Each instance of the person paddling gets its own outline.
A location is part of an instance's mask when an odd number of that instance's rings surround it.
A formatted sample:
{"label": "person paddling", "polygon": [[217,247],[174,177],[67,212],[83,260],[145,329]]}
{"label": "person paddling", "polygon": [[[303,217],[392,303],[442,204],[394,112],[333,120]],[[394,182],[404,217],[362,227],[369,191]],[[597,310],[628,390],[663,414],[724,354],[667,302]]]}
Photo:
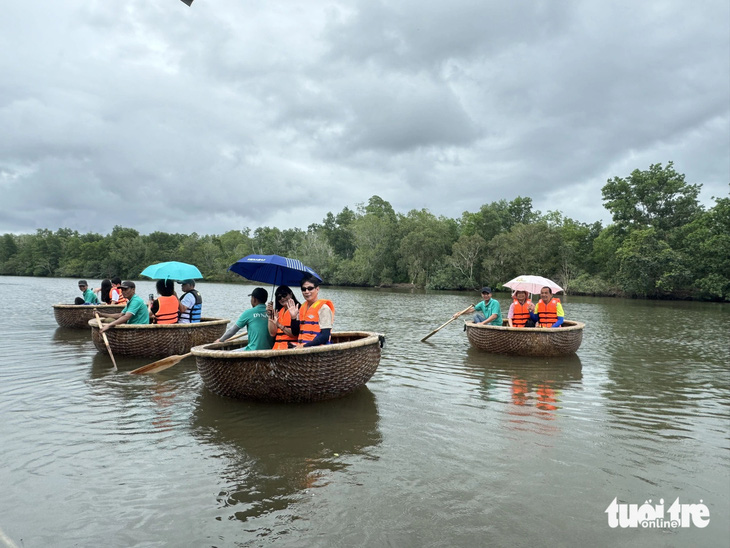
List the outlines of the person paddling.
{"label": "person paddling", "polygon": [[481,295],[483,300],[463,311],[452,315],[453,320],[462,315],[474,312],[473,322],[476,324],[502,326],[502,316],[499,302],[492,298],[492,289],[487,286],[481,289]]}

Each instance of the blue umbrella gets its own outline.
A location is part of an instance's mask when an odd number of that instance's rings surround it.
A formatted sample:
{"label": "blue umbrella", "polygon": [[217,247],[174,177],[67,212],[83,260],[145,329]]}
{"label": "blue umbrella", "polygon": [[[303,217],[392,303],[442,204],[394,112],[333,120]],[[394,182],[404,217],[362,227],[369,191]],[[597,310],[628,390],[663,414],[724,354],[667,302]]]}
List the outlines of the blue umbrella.
{"label": "blue umbrella", "polygon": [[275,286],[280,285],[299,286],[300,282],[304,275],[311,274],[321,281],[323,280],[315,271],[304,265],[301,261],[275,255],[258,255],[254,254],[241,258],[227,269],[250,280],[265,283],[269,283]]}
{"label": "blue umbrella", "polygon": [[174,280],[197,279],[203,278],[203,276],[197,267],[189,264],[175,261],[169,261],[155,264],[149,266],[142,271],[140,275],[156,279],[170,279]]}

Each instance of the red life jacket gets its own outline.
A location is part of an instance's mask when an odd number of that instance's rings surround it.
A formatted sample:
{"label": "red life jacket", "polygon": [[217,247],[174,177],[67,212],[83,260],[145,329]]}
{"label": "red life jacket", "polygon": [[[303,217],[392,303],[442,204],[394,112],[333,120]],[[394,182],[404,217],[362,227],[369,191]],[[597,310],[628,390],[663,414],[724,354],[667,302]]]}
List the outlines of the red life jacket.
{"label": "red life jacket", "polygon": [[334,322],[335,307],[331,301],[322,299],[317,301],[310,307],[306,301],[300,306],[299,314],[300,330],[298,340],[299,343],[306,343],[314,340],[321,331],[319,323],[319,311],[324,304],[331,309]]}
{"label": "red life jacket", "polygon": [[546,306],[543,300],[539,300],[536,306],[536,310],[539,316],[539,325],[542,327],[550,327],[558,320],[557,311],[557,305],[561,301],[558,299],[553,297]]}
{"label": "red life jacket", "polygon": [[174,296],[161,296],[157,299],[159,308],[155,314],[155,323],[160,324],[173,324],[178,322],[179,306],[178,298]]}
{"label": "red life jacket", "polygon": [[[297,342],[298,338],[292,335],[285,334],[281,328],[278,327],[273,348],[274,350],[290,348],[288,347],[289,342]],[[277,319],[278,323],[287,328],[291,328],[291,317],[287,307],[282,307],[277,314]]]}
{"label": "red life jacket", "polygon": [[517,299],[513,299],[513,315],[512,322],[514,327],[524,327],[528,319],[530,319],[530,315],[528,305],[529,301],[525,299],[525,302],[522,306]]}

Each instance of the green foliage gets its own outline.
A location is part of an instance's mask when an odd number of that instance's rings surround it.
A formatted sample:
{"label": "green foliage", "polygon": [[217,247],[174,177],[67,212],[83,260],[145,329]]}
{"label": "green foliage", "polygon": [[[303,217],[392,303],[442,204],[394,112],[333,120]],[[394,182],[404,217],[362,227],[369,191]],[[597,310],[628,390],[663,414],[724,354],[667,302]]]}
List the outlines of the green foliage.
{"label": "green foliage", "polygon": [[402,264],[408,276],[410,283],[420,286],[427,286],[437,267],[450,251],[457,235],[457,227],[454,221],[442,217],[438,218],[426,210],[412,210],[406,216],[399,219],[401,236],[398,251]]}
{"label": "green foliage", "polygon": [[485,257],[487,246],[486,240],[477,234],[470,235],[462,234],[457,241],[452,244],[452,251],[451,255],[448,259],[447,264],[452,270],[447,279],[442,272],[439,274],[438,281],[432,280],[432,285],[435,284],[441,287],[449,287],[447,280],[456,281],[459,288],[464,288],[475,289],[479,286],[478,278],[481,278],[481,265]]}
{"label": "green foliage", "polygon": [[486,271],[486,279],[491,280],[505,282],[521,274],[532,274],[539,275],[554,279],[559,271],[560,261],[557,252],[561,242],[558,230],[544,222],[539,222],[531,225],[517,224],[510,231],[499,234],[488,244],[489,252],[483,264]]}
{"label": "green foliage", "polygon": [[610,210],[614,222],[622,229],[632,229],[655,228],[659,236],[663,237],[669,230],[689,223],[702,210],[697,200],[701,185],[690,185],[685,182],[685,175],[676,173],[671,160],[663,169],[661,164],[653,164],[647,171],[634,170],[627,179],[615,177],[607,182],[602,191],[606,209]]}
{"label": "green foliage", "polygon": [[625,295],[653,298],[690,298],[730,301],[730,197],[718,198],[714,207],[705,212],[697,201],[700,186],[687,184],[670,161],[666,167],[654,163],[647,171],[634,170],[629,177],[609,179],[602,194],[615,223],[603,228],[599,222],[588,224],[575,221],[558,211],[534,212],[529,196],[483,204],[477,212],[464,212],[459,220],[436,216],[424,209],[400,214],[384,199],[376,195],[354,209],[346,207],[337,214],[327,213],[321,224],[311,224],[306,230],[269,227],[234,229],[220,235],[172,234],[157,231],[143,236],[135,229],[115,226],[110,235],[83,234],[67,229],[40,229],[34,234],[0,235],[0,274],[8,275],[136,278],[147,265],[174,259],[197,265],[207,281],[240,281],[226,269],[241,257],[254,253],[297,257],[320,274],[328,284],[374,286],[407,283],[435,289],[473,289],[483,285],[498,285],[520,274],[539,274],[555,280],[569,293],[596,295]]}

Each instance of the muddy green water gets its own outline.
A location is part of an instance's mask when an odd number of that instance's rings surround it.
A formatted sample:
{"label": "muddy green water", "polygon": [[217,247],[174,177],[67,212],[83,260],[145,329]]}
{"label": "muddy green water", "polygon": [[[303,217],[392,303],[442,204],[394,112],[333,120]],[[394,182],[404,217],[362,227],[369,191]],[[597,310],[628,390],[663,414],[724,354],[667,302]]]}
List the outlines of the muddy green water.
{"label": "muddy green water", "polygon": [[[730,534],[730,305],[563,297],[567,317],[587,323],[578,355],[563,359],[524,359],[490,355],[471,349],[458,321],[452,323],[423,344],[418,340],[479,297],[475,294],[324,288],[321,294],[337,303],[336,328],[380,331],[388,337],[379,369],[365,389],[339,400],[306,405],[261,404],[223,399],[205,389],[192,359],[155,376],[132,376],[125,373],[152,360],[117,359],[121,370],[115,374],[107,357],[97,354],[87,331],[57,328],[51,304],[72,301],[77,292],[75,279],[0,278],[0,546],[38,547],[107,546],[395,546],[728,546]],[[674,503],[706,505],[710,521],[665,527],[611,527],[607,510],[616,497],[617,504]],[[235,319],[247,304],[251,286],[200,283],[205,315]],[[139,294],[154,292],[153,281],[139,281]],[[507,294],[496,294],[506,315]]]}

